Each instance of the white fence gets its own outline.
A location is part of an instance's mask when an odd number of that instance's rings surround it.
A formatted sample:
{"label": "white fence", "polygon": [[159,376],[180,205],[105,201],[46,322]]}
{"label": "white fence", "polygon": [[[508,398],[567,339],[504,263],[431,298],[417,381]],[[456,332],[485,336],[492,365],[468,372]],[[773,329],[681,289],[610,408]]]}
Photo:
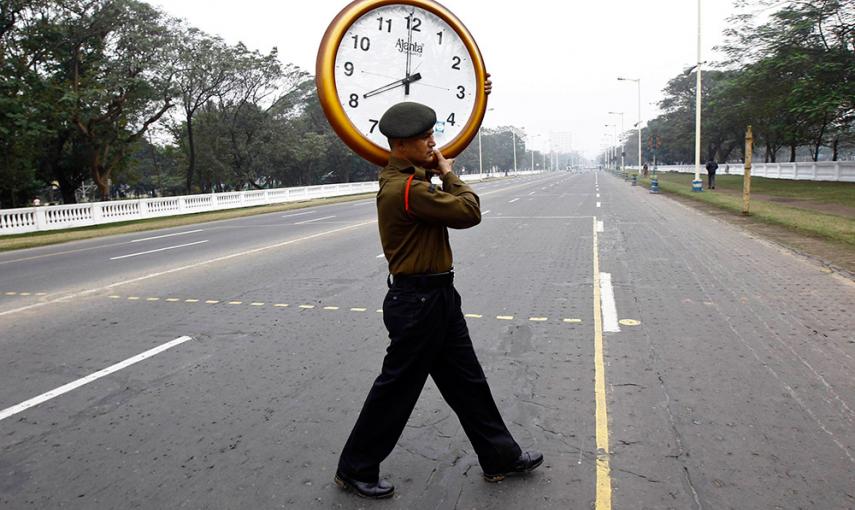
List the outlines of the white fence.
{"label": "white fence", "polygon": [[[767,163],[752,162],[751,176],[784,179],[824,181],[855,182],[855,161],[822,161],[820,162]],[[744,175],[744,163],[720,163],[716,175]],[[657,171],[670,172],[695,173],[695,165],[661,165],[657,167]],[[706,175],[705,164],[701,166],[701,173]],[[639,167],[633,167],[636,171]]]}
{"label": "white fence", "polygon": [[[221,193],[75,204],[7,209],[0,209],[0,236],[5,235],[91,226],[110,223],[265,205],[374,192],[378,191],[378,181],[363,182]],[[489,178],[492,174],[469,174],[461,177],[469,183]],[[528,175],[536,172],[509,172],[509,175]]]}

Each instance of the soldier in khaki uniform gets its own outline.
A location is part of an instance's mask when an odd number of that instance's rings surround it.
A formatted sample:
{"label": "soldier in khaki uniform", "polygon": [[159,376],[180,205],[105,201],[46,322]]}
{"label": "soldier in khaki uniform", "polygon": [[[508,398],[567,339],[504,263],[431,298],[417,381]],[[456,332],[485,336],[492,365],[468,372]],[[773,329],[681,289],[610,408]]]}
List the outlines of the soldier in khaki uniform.
{"label": "soldier in khaki uniform", "polygon": [[[400,103],[390,108],[380,120],[379,128],[389,139],[391,150],[390,163],[380,172],[380,189],[377,198],[380,238],[389,266],[389,290],[383,304],[383,317],[391,340],[379,375],[373,385],[341,455],[335,481],[340,486],[368,499],[393,496],[394,486],[379,477],[379,465],[391,452],[405,426],[429,374],[458,417],[477,454],[486,480],[499,481],[508,474],[532,471],[542,463],[542,454],[535,452],[523,452],[508,431],[494,402],[485,375],[475,354],[461,307],[460,297],[453,285],[452,251],[449,244],[447,228],[468,228],[477,225],[481,219],[479,197],[451,171],[453,160],[446,160],[436,148],[433,131],[437,116],[431,108],[417,103]],[[442,189],[429,181],[434,173],[440,176]]]}

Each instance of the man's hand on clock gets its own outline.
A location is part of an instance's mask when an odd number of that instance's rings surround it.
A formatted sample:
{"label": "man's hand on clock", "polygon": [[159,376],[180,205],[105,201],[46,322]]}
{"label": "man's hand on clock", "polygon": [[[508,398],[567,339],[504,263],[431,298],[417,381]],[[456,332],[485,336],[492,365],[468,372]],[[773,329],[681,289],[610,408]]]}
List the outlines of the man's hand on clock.
{"label": "man's hand on clock", "polygon": [[404,78],[378,88],[374,90],[368,92],[363,95],[363,98],[368,98],[375,95],[394,89],[401,86],[405,86],[407,91],[409,88],[409,84],[421,79],[420,72],[415,74]]}

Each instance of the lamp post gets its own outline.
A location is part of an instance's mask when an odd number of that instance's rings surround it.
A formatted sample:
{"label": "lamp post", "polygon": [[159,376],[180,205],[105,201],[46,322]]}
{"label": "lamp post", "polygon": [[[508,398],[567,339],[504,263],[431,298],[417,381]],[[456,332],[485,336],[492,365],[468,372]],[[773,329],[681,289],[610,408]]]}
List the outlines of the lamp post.
{"label": "lamp post", "polygon": [[697,33],[697,50],[696,95],[695,138],[695,177],[692,186],[692,190],[696,192],[701,192],[703,188],[700,178],[701,136],[701,69],[702,65],[701,54],[701,29],[702,25],[701,14],[701,0],[697,1],[697,14],[698,18]]}
{"label": "lamp post", "polygon": [[620,133],[621,161],[621,171],[625,173],[625,150],[624,127],[624,112],[607,112],[611,115],[620,115],[621,120],[620,129]]}
{"label": "lamp post", "polygon": [[618,81],[629,81],[637,83],[637,93],[638,115],[638,120],[636,125],[638,133],[638,160],[639,172],[642,166],[641,153],[641,131],[642,127],[641,112],[641,105],[640,78],[629,78],[617,77]]}
{"label": "lamp post", "polygon": [[[604,127],[609,128],[609,127],[613,128],[613,147],[617,146],[618,141],[617,130],[617,124],[604,124]],[[611,157],[612,162],[616,164],[617,160],[616,154]]]}

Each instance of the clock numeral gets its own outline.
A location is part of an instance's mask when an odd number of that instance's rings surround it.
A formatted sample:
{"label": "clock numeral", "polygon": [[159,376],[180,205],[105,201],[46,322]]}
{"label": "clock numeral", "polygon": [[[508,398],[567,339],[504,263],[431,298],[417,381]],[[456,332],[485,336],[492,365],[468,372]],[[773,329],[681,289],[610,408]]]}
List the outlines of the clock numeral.
{"label": "clock numeral", "polygon": [[353,108],[354,108],[358,107],[359,103],[358,102],[358,95],[356,94],[351,94],[349,100],[349,105]]}
{"label": "clock numeral", "polygon": [[357,34],[351,37],[354,41],[354,49],[361,49],[364,51],[368,51],[370,47],[370,39],[367,37],[359,37]]}
{"label": "clock numeral", "polygon": [[421,31],[419,27],[420,27],[423,21],[419,18],[415,17],[413,14],[406,16],[408,30],[419,32]]}
{"label": "clock numeral", "polygon": [[452,60],[453,60],[453,64],[452,64],[451,68],[457,70],[461,70],[460,66],[461,62],[462,61],[460,57],[456,56],[454,56]]}
{"label": "clock numeral", "polygon": [[458,92],[456,95],[457,98],[462,99],[465,97],[465,90],[464,86],[458,86],[457,88]]}
{"label": "clock numeral", "polygon": [[455,114],[453,113],[451,113],[447,119],[446,122],[451,125],[454,126],[455,124]]}
{"label": "clock numeral", "polygon": [[354,66],[352,62],[347,62],[344,64],[345,74],[347,76],[352,76],[354,73]]}
{"label": "clock numeral", "polygon": [[375,129],[379,123],[379,120],[371,119],[369,119],[369,122],[372,124],[370,129],[369,133],[373,133]]}
{"label": "clock numeral", "polygon": [[442,44],[443,32],[441,31],[437,33],[438,37],[438,44],[440,45]]}
{"label": "clock numeral", "polygon": [[[391,32],[392,23],[392,19],[385,19],[386,26],[387,32]],[[384,22],[384,18],[382,17],[378,17],[377,19],[379,23],[379,30],[382,31],[383,29]]]}

